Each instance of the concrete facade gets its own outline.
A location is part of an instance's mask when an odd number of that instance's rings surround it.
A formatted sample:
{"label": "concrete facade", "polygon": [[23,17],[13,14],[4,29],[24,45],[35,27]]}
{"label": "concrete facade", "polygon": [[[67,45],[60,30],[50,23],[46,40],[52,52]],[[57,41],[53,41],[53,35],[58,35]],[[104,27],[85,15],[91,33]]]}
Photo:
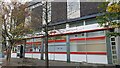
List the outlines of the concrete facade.
{"label": "concrete facade", "polygon": [[[2,29],[0,29],[0,53],[2,50]],[[1,28],[1,24],[0,26]]]}
{"label": "concrete facade", "polygon": [[103,2],[80,2],[80,11],[81,17],[94,14],[98,13],[99,11],[98,7],[101,5],[102,5]]}
{"label": "concrete facade", "polygon": [[[117,58],[118,61],[117,64],[120,64],[120,36],[116,37],[116,46]],[[120,32],[120,28],[117,28],[116,30],[119,34]]]}
{"label": "concrete facade", "polygon": [[33,29],[38,30],[40,29],[42,22],[42,6],[38,6],[34,8],[33,7],[31,14],[31,20],[32,24],[31,22],[32,25],[31,25]]}
{"label": "concrete facade", "polygon": [[[51,21],[52,23],[50,24],[53,24],[63,21],[67,20],[67,3],[65,2],[56,2],[58,3],[54,2],[52,3],[51,4]],[[89,15],[97,14],[99,12],[98,7],[99,5],[103,3],[104,2],[80,2],[80,17],[83,17]],[[120,47],[119,43],[120,45],[119,39],[120,41],[120,37],[117,37],[116,40],[116,48],[115,52],[116,52],[115,56],[113,56],[112,51],[112,45],[111,44],[110,37],[109,39],[109,43],[108,44],[110,45],[107,45],[111,47],[109,48],[108,48],[106,44],[107,49],[109,49],[111,50],[111,51],[107,50],[108,53],[109,51],[109,54],[107,57],[109,58],[109,55],[111,55],[112,55],[112,59],[109,59],[108,61],[109,64],[109,60],[111,60],[110,63],[120,64]],[[113,57],[115,57],[117,56],[117,58],[116,58],[114,62]],[[120,29],[115,30],[119,32],[120,32]],[[37,13],[36,11],[35,13]]]}
{"label": "concrete facade", "polygon": [[54,22],[58,22],[67,20],[67,2],[52,2],[51,5],[51,21]]}

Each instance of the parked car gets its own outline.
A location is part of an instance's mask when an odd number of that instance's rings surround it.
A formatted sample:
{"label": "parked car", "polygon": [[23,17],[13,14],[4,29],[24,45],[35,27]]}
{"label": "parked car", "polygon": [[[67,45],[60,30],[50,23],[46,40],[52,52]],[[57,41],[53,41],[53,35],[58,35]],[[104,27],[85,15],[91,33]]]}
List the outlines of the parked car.
{"label": "parked car", "polygon": [[2,60],[4,57],[4,55],[1,51],[0,54],[0,64],[2,64]]}
{"label": "parked car", "polygon": [[4,55],[1,51],[0,54],[0,58],[4,58]]}

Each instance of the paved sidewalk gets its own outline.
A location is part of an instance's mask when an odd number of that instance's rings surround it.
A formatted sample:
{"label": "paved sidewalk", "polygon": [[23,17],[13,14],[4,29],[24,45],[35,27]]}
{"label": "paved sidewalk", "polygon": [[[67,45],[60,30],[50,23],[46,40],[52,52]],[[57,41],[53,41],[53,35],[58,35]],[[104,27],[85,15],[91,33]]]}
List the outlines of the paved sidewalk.
{"label": "paved sidewalk", "polygon": [[2,63],[2,58],[0,58],[0,66]]}
{"label": "paved sidewalk", "polygon": [[[30,58],[23,59],[19,58],[15,58],[10,60],[12,61],[8,64],[7,63],[5,60],[3,61],[2,68],[17,68],[19,65],[19,67],[22,66],[21,68],[23,68],[23,66],[27,66],[27,68],[38,68],[45,67],[45,61],[44,60],[34,59],[28,59]],[[73,62],[69,63],[62,61],[49,61],[49,66],[55,68],[53,67],[58,67],[62,68],[60,67],[64,68],[62,67],[67,68],[65,67],[74,68],[116,68],[116,65],[112,65],[98,64],[87,63],[83,63]]]}
{"label": "paved sidewalk", "polygon": [[2,65],[3,61],[5,58],[0,58],[0,67]]}

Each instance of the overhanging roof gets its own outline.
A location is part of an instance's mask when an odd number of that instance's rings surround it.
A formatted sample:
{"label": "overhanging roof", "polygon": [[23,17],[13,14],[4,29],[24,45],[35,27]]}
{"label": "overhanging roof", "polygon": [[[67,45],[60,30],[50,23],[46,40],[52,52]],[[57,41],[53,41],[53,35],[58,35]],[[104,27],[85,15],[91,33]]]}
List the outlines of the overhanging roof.
{"label": "overhanging roof", "polygon": [[99,14],[94,14],[85,16],[72,19],[67,20],[67,21],[56,22],[52,23],[54,22],[48,22],[51,23],[47,26],[53,26],[62,24],[69,23],[74,21],[87,20],[85,19],[95,18],[96,16],[100,16],[105,14],[103,13],[97,13]]}

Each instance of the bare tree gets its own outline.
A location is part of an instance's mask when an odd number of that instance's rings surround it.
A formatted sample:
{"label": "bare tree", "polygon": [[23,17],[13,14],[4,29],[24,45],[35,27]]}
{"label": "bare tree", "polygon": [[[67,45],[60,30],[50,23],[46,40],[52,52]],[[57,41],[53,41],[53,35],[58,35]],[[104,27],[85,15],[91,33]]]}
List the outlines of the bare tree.
{"label": "bare tree", "polygon": [[3,12],[0,13],[1,17],[2,31],[4,34],[4,38],[8,41],[7,52],[7,61],[10,61],[11,55],[11,50],[12,46],[14,46],[17,40],[21,40],[26,34],[27,33],[31,31],[28,25],[25,24],[26,10],[25,10],[27,6],[27,3],[23,4],[21,4],[17,2],[8,3],[2,2],[1,9],[2,7],[1,11]]}

